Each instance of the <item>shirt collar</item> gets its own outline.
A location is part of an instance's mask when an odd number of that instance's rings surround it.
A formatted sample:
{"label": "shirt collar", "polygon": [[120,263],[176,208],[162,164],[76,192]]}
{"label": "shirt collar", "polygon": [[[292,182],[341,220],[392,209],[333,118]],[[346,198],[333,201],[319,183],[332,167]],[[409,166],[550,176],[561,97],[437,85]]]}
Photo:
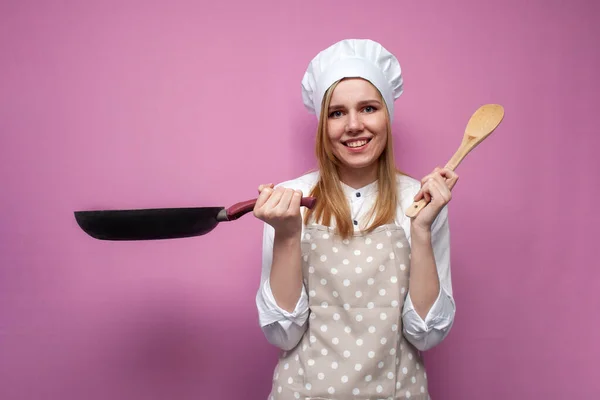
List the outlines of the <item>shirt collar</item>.
{"label": "shirt collar", "polygon": [[367,197],[378,192],[378,181],[375,181],[367,185],[357,189],[355,189],[347,185],[342,182],[340,182],[345,195],[350,198],[363,197]]}

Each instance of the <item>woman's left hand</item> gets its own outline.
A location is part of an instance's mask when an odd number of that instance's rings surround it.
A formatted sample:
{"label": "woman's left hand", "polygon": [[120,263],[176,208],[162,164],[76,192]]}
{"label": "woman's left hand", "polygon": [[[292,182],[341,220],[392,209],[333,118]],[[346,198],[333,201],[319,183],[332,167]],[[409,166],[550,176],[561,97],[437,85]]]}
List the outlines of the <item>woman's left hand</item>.
{"label": "woman's left hand", "polygon": [[424,177],[421,181],[421,188],[414,198],[414,201],[419,201],[424,198],[428,203],[417,215],[412,221],[413,227],[429,231],[435,219],[444,206],[452,199],[451,191],[458,180],[458,175],[450,169],[438,167],[431,173]]}

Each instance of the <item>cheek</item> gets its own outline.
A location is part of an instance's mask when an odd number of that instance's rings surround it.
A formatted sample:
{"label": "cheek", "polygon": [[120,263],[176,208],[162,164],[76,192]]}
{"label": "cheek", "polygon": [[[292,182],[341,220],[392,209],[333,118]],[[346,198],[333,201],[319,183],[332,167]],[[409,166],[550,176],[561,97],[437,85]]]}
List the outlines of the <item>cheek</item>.
{"label": "cheek", "polygon": [[383,132],[381,132],[377,137],[378,140],[381,145],[385,146],[387,143],[387,135],[385,131]]}
{"label": "cheek", "polygon": [[387,131],[387,126],[386,119],[383,117],[379,117],[375,123],[375,128],[377,131],[379,135],[381,135],[385,136]]}
{"label": "cheek", "polygon": [[342,124],[338,123],[338,121],[332,121],[334,122],[329,122],[327,126],[327,134],[329,138],[332,142],[339,141],[343,135],[344,131],[343,126]]}
{"label": "cheek", "polygon": [[340,156],[341,152],[342,153],[345,146],[337,139],[330,139],[330,148],[333,154],[337,156]]}
{"label": "cheek", "polygon": [[381,121],[378,121],[378,123],[373,125],[373,129],[376,133],[376,134],[378,141],[385,145],[387,141],[387,125],[385,121],[385,120]]}
{"label": "cheek", "polygon": [[385,124],[384,124],[381,129],[377,131],[377,134],[375,140],[377,141],[375,146],[374,147],[374,151],[380,155],[386,147],[388,138],[387,137],[387,132]]}

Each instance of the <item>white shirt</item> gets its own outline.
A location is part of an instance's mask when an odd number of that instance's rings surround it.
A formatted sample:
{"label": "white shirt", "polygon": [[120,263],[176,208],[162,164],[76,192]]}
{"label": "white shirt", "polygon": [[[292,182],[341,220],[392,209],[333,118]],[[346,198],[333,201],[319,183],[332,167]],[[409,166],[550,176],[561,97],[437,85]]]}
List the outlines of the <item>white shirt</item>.
{"label": "white shirt", "polygon": [[[455,305],[452,293],[450,266],[450,242],[447,205],[440,212],[432,226],[432,243],[440,284],[440,291],[435,302],[424,320],[416,312],[408,292],[402,311],[403,334],[419,351],[427,350],[439,344],[447,335],[454,321]],[[303,285],[300,297],[293,312],[288,312],[278,306],[272,293],[269,281],[273,250],[274,229],[266,223],[264,227],[261,283],[256,296],[256,301],[260,325],[268,341],[281,349],[290,350],[298,344],[308,325],[307,321],[309,312],[307,289]],[[359,189],[354,189],[342,183],[343,190],[349,203],[353,219],[360,222],[355,230],[361,229],[362,219],[370,210],[377,197],[377,181]],[[404,229],[409,244],[411,243],[410,232],[411,219],[404,215],[404,210],[412,204],[414,197],[421,187],[420,182],[408,176],[397,174],[399,202],[395,223]],[[318,172],[313,172],[277,185],[302,191],[304,196],[308,196],[318,179]]]}

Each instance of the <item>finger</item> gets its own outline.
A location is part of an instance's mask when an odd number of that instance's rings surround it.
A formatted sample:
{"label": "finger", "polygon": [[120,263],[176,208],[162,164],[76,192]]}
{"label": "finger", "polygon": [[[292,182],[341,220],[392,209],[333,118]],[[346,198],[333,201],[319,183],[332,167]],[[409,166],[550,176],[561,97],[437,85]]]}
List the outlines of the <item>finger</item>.
{"label": "finger", "polygon": [[417,202],[423,199],[427,202],[431,202],[431,196],[429,190],[429,183],[433,178],[428,176],[427,180],[425,177],[421,188],[415,196],[413,201]]}
{"label": "finger", "polygon": [[424,197],[427,201],[429,203],[436,201],[440,198],[443,202],[443,197],[440,192],[439,187],[440,183],[436,179],[435,177],[431,177],[425,184],[423,187]]}
{"label": "finger", "polygon": [[295,214],[299,212],[302,198],[303,194],[301,190],[295,190],[292,197],[289,208],[288,209],[291,214]]}
{"label": "finger", "polygon": [[444,198],[447,203],[451,198],[451,191],[456,182],[458,178],[458,175],[449,169],[439,170],[439,174],[436,177],[436,181],[439,185],[439,189]]}
{"label": "finger", "polygon": [[458,174],[455,172],[447,168],[445,168],[440,171],[440,175],[444,177],[446,181],[446,185],[450,190],[454,187],[457,182],[459,178]]}
{"label": "finger", "polygon": [[258,190],[259,194],[260,193],[266,188],[271,188],[271,189],[275,186],[271,183],[269,184],[263,184],[259,185]]}
{"label": "finger", "polygon": [[419,200],[424,199],[428,204],[431,200],[431,196],[430,189],[431,182],[430,184],[432,178],[431,178],[425,182],[422,187],[420,191]]}
{"label": "finger", "polygon": [[432,178],[441,183],[442,183],[451,190],[457,182],[458,176],[455,172],[447,168],[442,168],[444,169],[438,167],[430,174],[425,177],[424,180],[427,181]]}
{"label": "finger", "polygon": [[446,189],[448,189],[446,181],[446,178],[440,173],[438,173],[433,176],[433,180],[438,186],[442,186]]}
{"label": "finger", "polygon": [[432,192],[431,184],[429,183],[427,183],[423,188],[423,193],[422,197],[425,201],[427,204],[431,203],[433,199]]}
{"label": "finger", "polygon": [[426,182],[430,180],[433,176],[433,173],[431,173],[425,176],[421,179],[421,184],[422,186],[426,184]]}
{"label": "finger", "polygon": [[440,174],[447,178],[458,177],[458,174],[453,170],[449,168],[445,167],[439,171]]}
{"label": "finger", "polygon": [[[269,199],[274,191],[272,188],[267,186],[268,187],[264,187],[260,188],[259,195],[256,202],[255,209],[256,210],[262,208]],[[263,186],[265,185],[260,185]]]}
{"label": "finger", "polygon": [[277,215],[284,215],[288,211],[294,193],[293,189],[286,188],[281,191],[281,193],[282,193],[278,203],[275,209]]}
{"label": "finger", "polygon": [[423,192],[423,199],[426,203],[430,203],[432,198],[429,191],[427,190]]}
{"label": "finger", "polygon": [[421,179],[421,184],[424,185],[428,180],[432,178],[436,175],[442,170],[440,167],[436,167],[433,171],[425,176]]}
{"label": "finger", "polygon": [[266,188],[265,191],[272,191],[272,192],[268,200],[264,205],[264,208],[269,211],[272,211],[276,209],[279,203],[285,189],[281,187],[279,187],[274,189]]}
{"label": "finger", "polygon": [[431,179],[429,187],[430,194],[434,199],[436,205],[442,205],[448,202],[451,198],[451,193],[449,189],[444,182],[440,176],[439,179]]}

